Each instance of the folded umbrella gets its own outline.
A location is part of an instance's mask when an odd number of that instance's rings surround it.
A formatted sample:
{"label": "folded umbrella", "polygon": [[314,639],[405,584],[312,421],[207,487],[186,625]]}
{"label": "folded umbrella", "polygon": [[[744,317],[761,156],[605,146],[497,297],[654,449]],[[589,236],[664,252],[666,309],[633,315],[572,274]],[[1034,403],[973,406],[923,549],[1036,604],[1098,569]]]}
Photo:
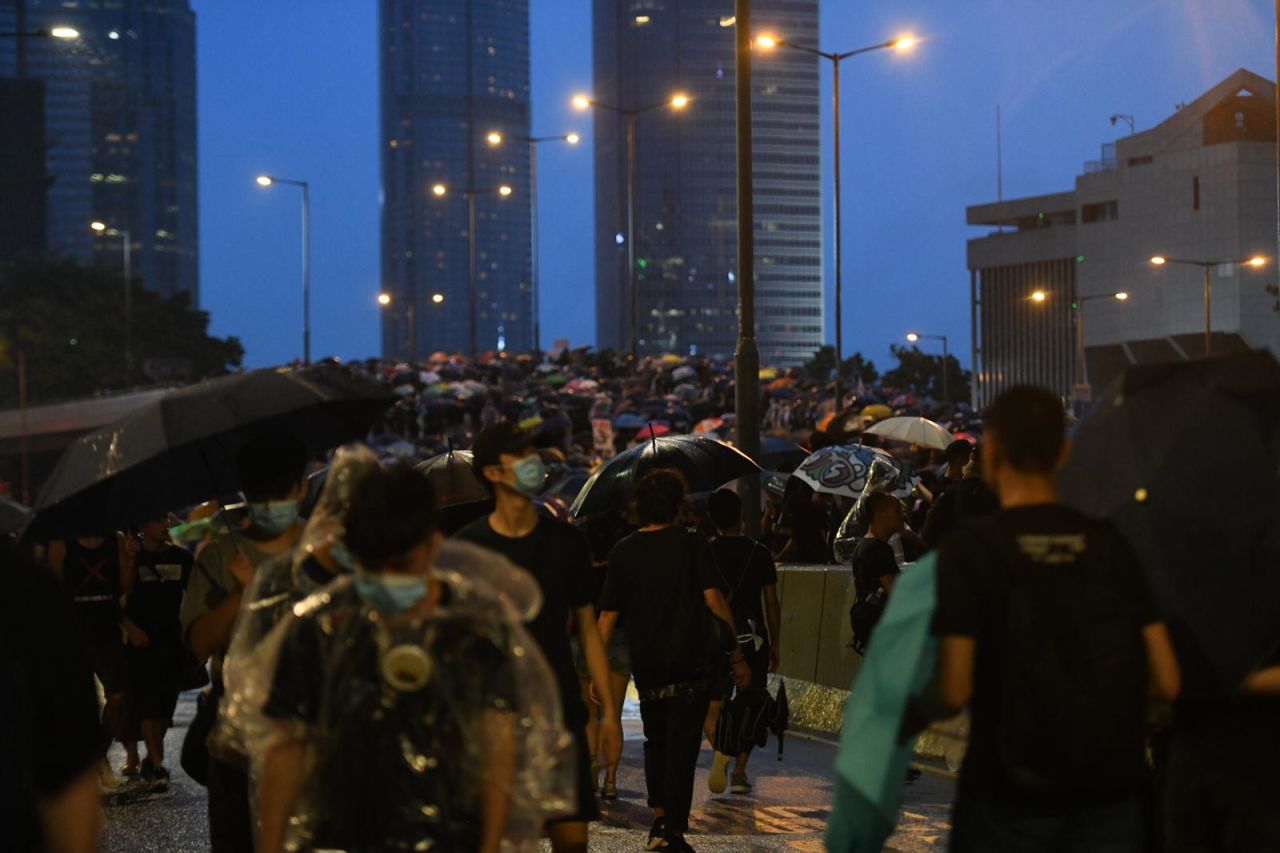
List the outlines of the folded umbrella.
{"label": "folded umbrella", "polygon": [[881,449],[860,445],[843,445],[823,448],[806,457],[792,473],[818,492],[856,498],[861,495],[873,464],[878,460],[893,467],[898,473],[896,486],[890,493],[901,498],[909,496],[920,481],[914,470]]}
{"label": "folded umbrella", "polygon": [[681,472],[689,492],[712,491],[729,482],[760,471],[759,467],[747,456],[731,446],[706,435],[682,435],[653,438],[610,459],[600,467],[583,488],[574,503],[572,510],[576,518],[624,508],[630,499],[636,482],[650,470],[665,468]]}
{"label": "folded umbrella", "polygon": [[902,724],[910,698],[922,692],[933,676],[937,645],[929,630],[936,604],[935,583],[935,554],[930,554],[899,576],[880,622],[874,630],[846,708],[836,765],[837,781],[834,802],[826,839],[829,852],[858,853],[880,851],[895,827],[903,790],[903,781],[913,751],[914,739],[900,740]]}
{"label": "folded umbrella", "polygon": [[1259,352],[1216,359],[1130,369],[1099,401],[1075,429],[1072,456],[1058,479],[1063,500],[1083,512],[1113,521],[1145,567],[1159,612],[1170,627],[1184,678],[1184,697],[1228,695],[1280,645],[1280,621],[1275,612],[1280,593],[1280,366],[1271,355]]}
{"label": "folded umbrella", "polygon": [[258,433],[292,432],[306,443],[309,453],[316,455],[341,443],[362,438],[394,400],[384,386],[341,369],[328,367],[297,370],[260,370],[206,381],[158,396],[116,422],[76,440],[64,452],[36,501],[34,517],[24,535],[36,539],[118,529],[213,497],[237,492],[241,488],[235,473],[235,455],[247,438]]}
{"label": "folded umbrella", "polygon": [[864,431],[867,434],[877,435],[883,438],[906,442],[922,447],[945,450],[954,440],[952,434],[940,425],[923,417],[890,417],[867,427]]}

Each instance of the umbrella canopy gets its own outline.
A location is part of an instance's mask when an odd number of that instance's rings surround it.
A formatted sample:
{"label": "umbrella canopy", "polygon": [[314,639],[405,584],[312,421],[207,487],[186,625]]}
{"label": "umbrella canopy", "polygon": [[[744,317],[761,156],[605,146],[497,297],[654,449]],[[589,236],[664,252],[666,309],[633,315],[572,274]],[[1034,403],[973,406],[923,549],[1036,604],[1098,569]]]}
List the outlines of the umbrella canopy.
{"label": "umbrella canopy", "polygon": [[467,450],[450,450],[419,463],[415,468],[425,473],[434,487],[439,506],[444,507],[487,500],[492,496],[474,472],[472,451]]}
{"label": "umbrella canopy", "polygon": [[940,425],[923,417],[890,417],[865,428],[865,433],[881,436],[883,438],[906,442],[923,447],[943,450],[954,441],[952,434]]}
{"label": "umbrella canopy", "polygon": [[667,435],[672,431],[672,427],[668,424],[663,422],[653,422],[648,424],[636,434],[636,439],[647,439]]}
{"label": "umbrella canopy", "polygon": [[929,631],[935,608],[935,554],[929,554],[897,579],[882,619],[874,630],[847,704],[836,767],[837,777],[836,795],[827,835],[828,850],[858,853],[882,850],[895,825],[902,796],[904,778],[914,746],[914,738],[900,743],[899,734],[909,698],[923,691],[934,674],[937,644]]}
{"label": "umbrella canopy", "polygon": [[792,474],[819,492],[852,497],[860,496],[866,484],[872,465],[878,460],[882,460],[881,464],[890,464],[898,473],[896,488],[890,493],[903,498],[908,497],[921,480],[913,469],[880,449],[859,445],[824,447],[804,459]]}
{"label": "umbrella canopy", "polygon": [[863,417],[874,421],[878,421],[893,416],[893,411],[888,405],[882,404],[871,404],[862,409],[861,414]]}
{"label": "umbrella canopy", "polygon": [[672,377],[675,381],[680,382],[686,380],[696,380],[698,375],[696,369],[691,366],[683,365],[673,370]]}
{"label": "umbrella canopy", "polygon": [[1225,695],[1234,691],[1245,675],[1280,647],[1280,619],[1276,619],[1276,603],[1280,598],[1280,365],[1268,353],[1250,353],[1233,357],[1131,369],[1094,407],[1076,429],[1072,457],[1060,476],[1062,500],[1083,512],[1113,521],[1144,564],[1160,612],[1169,624],[1184,677],[1184,696]]}
{"label": "umbrella canopy", "polygon": [[703,433],[716,432],[726,426],[724,419],[718,418],[708,418],[701,421],[695,426],[695,433]]}
{"label": "umbrella canopy", "polygon": [[6,497],[0,497],[0,535],[18,535],[26,525],[31,515],[31,509],[23,504]]}
{"label": "umbrella canopy", "polygon": [[38,538],[113,530],[221,495],[236,493],[241,488],[235,473],[235,455],[246,439],[258,433],[287,432],[299,435],[314,456],[344,442],[361,439],[393,401],[384,386],[337,368],[315,368],[300,370],[260,370],[206,381],[159,396],[116,422],[78,439],[65,450],[38,498],[27,535]]}
{"label": "umbrella canopy", "polygon": [[689,492],[712,491],[731,481],[761,471],[748,456],[727,444],[704,435],[682,435],[655,438],[614,457],[602,465],[582,489],[572,507],[575,518],[623,508],[630,499],[635,483],[650,470],[661,468],[675,469],[683,474]]}
{"label": "umbrella canopy", "polygon": [[632,413],[624,413],[617,416],[613,421],[613,426],[617,429],[640,429],[647,426],[647,422],[645,418],[639,415]]}
{"label": "umbrella canopy", "polygon": [[775,436],[767,436],[762,438],[760,459],[762,468],[769,471],[780,471],[788,474],[809,456],[808,451],[786,438]]}

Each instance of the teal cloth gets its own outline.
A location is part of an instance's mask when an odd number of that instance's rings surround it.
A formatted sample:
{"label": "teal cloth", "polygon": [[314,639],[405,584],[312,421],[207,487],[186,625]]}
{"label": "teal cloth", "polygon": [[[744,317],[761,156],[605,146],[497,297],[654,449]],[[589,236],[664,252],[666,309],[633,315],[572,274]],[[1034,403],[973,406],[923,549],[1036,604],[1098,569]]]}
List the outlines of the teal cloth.
{"label": "teal cloth", "polygon": [[929,630],[936,605],[935,556],[929,555],[898,577],[882,620],[875,629],[846,707],[840,747],[836,762],[838,781],[826,839],[828,850],[843,853],[879,852],[895,827],[903,793],[904,781],[914,746],[914,738],[899,744],[898,735],[909,696],[921,693],[933,678],[938,648]]}

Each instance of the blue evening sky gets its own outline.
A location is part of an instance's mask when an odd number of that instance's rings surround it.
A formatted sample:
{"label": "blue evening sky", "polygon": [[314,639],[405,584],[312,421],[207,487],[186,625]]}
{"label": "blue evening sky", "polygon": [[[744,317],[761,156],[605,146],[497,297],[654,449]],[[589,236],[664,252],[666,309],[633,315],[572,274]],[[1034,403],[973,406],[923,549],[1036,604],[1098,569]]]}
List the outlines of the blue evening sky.
{"label": "blue evening sky", "polygon": [[[1097,158],[1100,145],[1128,131],[1107,122],[1111,112],[1134,114],[1140,129],[1152,127],[1240,66],[1275,79],[1272,7],[1270,0],[1074,0],[1058,4],[1025,0],[824,0],[822,48],[845,51],[910,31],[923,40],[911,55],[876,52],[846,62],[842,81],[845,229],[845,347],[889,366],[888,346],[910,329],[950,336],[952,350],[969,362],[969,322],[965,240],[982,232],[964,225],[965,206],[996,198],[995,108],[1003,105],[1005,197],[1069,189],[1084,160]],[[368,0],[192,0],[198,16],[202,298],[216,334],[241,336],[251,367],[280,363],[301,354],[299,199],[292,188],[259,189],[252,178],[263,171],[313,182],[313,356],[362,357],[378,353],[379,221],[377,3]],[[582,147],[548,146],[540,159],[544,341],[567,337],[576,345],[594,343],[593,247],[581,235],[592,233],[591,123],[569,106],[569,95],[591,86],[590,0],[532,0],[532,78],[535,133],[583,132]],[[830,186],[830,74],[823,63],[824,185]],[[827,278],[832,269],[829,216]]]}

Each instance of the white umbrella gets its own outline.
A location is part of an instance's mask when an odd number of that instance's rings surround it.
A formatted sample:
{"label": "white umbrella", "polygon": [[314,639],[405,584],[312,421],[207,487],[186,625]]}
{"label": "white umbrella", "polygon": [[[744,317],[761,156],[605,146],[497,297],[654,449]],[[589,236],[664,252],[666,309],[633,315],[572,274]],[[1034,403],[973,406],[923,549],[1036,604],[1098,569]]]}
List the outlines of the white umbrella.
{"label": "white umbrella", "polygon": [[897,473],[892,494],[902,498],[909,496],[921,479],[910,466],[896,459],[882,449],[861,445],[823,447],[809,456],[791,474],[819,492],[856,498],[860,496],[874,467],[886,466]]}
{"label": "white umbrella", "polygon": [[940,425],[923,417],[898,416],[885,419],[865,429],[865,433],[914,444],[923,447],[943,450],[955,440],[952,434]]}

